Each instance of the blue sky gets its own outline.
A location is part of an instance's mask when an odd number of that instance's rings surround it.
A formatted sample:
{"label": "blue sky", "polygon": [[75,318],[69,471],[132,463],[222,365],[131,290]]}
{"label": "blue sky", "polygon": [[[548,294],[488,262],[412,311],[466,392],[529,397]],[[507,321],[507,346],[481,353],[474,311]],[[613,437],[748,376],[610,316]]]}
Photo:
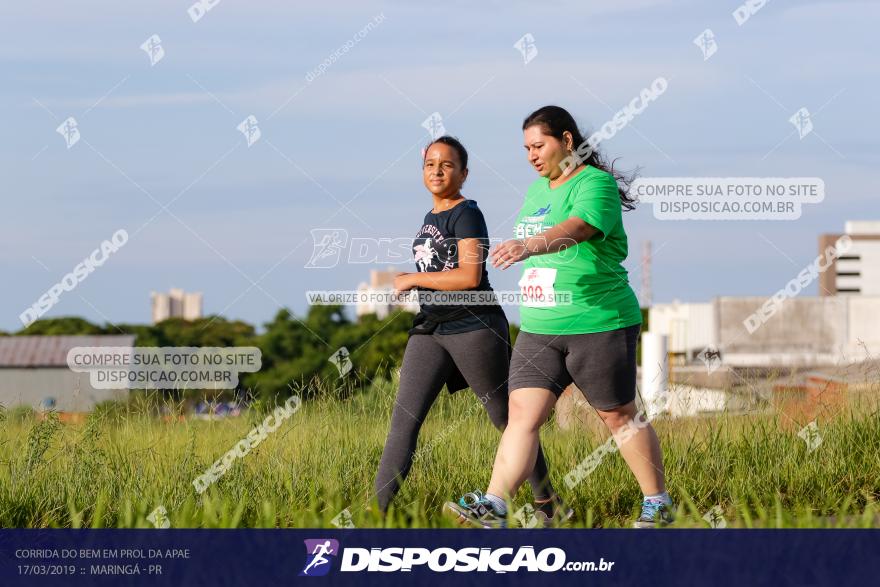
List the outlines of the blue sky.
{"label": "blue sky", "polygon": [[[0,145],[3,210],[0,220],[0,258],[9,278],[0,292],[0,330],[17,330],[19,314],[120,227],[132,234],[130,242],[48,311],[47,316],[78,315],[99,322],[149,322],[149,291],[178,287],[204,293],[205,311],[262,324],[283,304],[301,315],[306,310],[305,289],[352,289],[367,276],[370,266],[341,264],[332,270],[307,270],[313,228],[342,228],[352,237],[411,237],[432,201],[421,183],[419,150],[429,137],[421,122],[435,110],[472,153],[465,195],[480,202],[493,238],[507,237],[526,188],[535,177],[522,151],[521,120],[533,109],[553,102],[571,110],[587,132],[596,129],[660,75],[668,80],[668,91],[602,147],[625,168],[641,167],[643,176],[822,177],[827,188],[824,203],[806,206],[796,221],[659,221],[647,204],[623,217],[630,240],[631,283],[639,289],[638,259],[644,239],[654,242],[654,301],[703,301],[717,295],[771,295],[817,255],[817,235],[841,230],[847,219],[880,219],[874,177],[878,162],[876,23],[880,6],[870,2],[769,2],[740,27],[732,16],[739,2],[673,2],[642,0],[594,3],[456,2],[249,3],[221,0],[196,23],[187,15],[188,2],[6,3],[0,10],[0,126],[6,139]],[[317,78],[308,83],[305,76],[380,14],[385,18]],[[803,106],[813,113],[814,132],[800,140],[788,118]],[[69,149],[55,128],[70,115],[76,119],[82,140]],[[708,27],[713,30],[719,51],[706,61],[693,39]],[[262,137],[249,147],[236,126],[250,114],[257,118]],[[156,33],[166,54],[154,67],[140,45]],[[527,65],[513,44],[530,32],[538,53]],[[495,289],[515,289],[517,273],[489,271]]]}

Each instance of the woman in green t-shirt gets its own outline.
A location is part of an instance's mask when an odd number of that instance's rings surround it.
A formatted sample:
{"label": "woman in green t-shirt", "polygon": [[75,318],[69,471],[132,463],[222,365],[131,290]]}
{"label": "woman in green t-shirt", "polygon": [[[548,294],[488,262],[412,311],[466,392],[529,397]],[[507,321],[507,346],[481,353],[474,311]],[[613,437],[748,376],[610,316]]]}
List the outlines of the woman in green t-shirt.
{"label": "woman in green t-shirt", "polygon": [[[515,239],[503,242],[492,250],[492,265],[504,269],[523,261],[524,269],[521,281],[521,331],[515,343],[510,368],[509,422],[497,451],[491,481],[486,494],[471,492],[445,508],[461,521],[488,527],[503,526],[507,516],[506,500],[514,496],[535,463],[540,427],[546,422],[561,392],[573,382],[607,425],[643,493],[642,512],[635,527],[652,527],[672,521],[672,503],[666,491],[661,449],[655,431],[635,405],[636,383],[636,348],[641,322],[641,311],[621,263],[627,256],[627,238],[622,221],[622,210],[635,207],[627,194],[629,182],[601,159],[592,138],[585,140],[572,116],[560,106],[546,106],[529,115],[523,123],[524,144],[530,164],[540,176],[528,190],[515,227]],[[593,471],[604,454],[591,455],[564,478],[570,489]]]}

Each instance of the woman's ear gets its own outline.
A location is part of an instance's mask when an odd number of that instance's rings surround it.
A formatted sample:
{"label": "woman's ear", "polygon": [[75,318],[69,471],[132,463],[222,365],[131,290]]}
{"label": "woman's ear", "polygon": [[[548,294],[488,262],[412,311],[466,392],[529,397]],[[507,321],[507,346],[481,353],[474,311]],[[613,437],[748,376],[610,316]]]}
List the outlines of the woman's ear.
{"label": "woman's ear", "polygon": [[563,140],[563,146],[567,151],[571,151],[574,149],[573,138],[573,134],[569,131],[564,131],[562,136]]}
{"label": "woman's ear", "polygon": [[464,184],[467,178],[469,169],[465,168],[463,171],[462,178],[462,182],[460,183]]}

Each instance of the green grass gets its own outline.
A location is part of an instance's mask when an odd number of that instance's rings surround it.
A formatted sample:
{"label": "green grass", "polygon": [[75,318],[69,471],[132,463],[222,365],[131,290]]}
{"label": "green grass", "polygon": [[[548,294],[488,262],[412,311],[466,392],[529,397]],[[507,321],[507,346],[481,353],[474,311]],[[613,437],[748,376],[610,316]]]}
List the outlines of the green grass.
{"label": "green grass", "polygon": [[[228,472],[200,497],[191,481],[242,439],[258,420],[255,415],[224,421],[165,422],[146,411],[99,410],[83,424],[75,425],[10,412],[0,419],[0,527],[151,527],[146,518],[158,505],[166,508],[172,527],[332,527],[331,521],[346,508],[357,528],[383,526],[372,502],[373,481],[388,425],[395,387],[388,382],[344,400],[326,398],[309,401],[246,457],[236,460]],[[760,413],[654,421],[663,448],[670,494],[680,507],[677,527],[709,527],[701,516],[718,505],[729,527],[880,527],[880,422],[873,391],[855,395],[846,410],[820,425],[823,442],[812,454],[785,418],[768,408]],[[385,525],[393,527],[449,527],[440,510],[444,501],[486,485],[499,435],[470,391],[450,396],[444,392],[423,427],[416,461]],[[570,491],[563,482],[564,475],[607,439],[607,433],[594,426],[563,432],[551,422],[541,434],[555,486],[576,512],[572,527],[628,527],[641,499],[637,484],[618,454],[608,455],[596,471]],[[528,503],[531,497],[526,486],[517,497],[516,505]]]}

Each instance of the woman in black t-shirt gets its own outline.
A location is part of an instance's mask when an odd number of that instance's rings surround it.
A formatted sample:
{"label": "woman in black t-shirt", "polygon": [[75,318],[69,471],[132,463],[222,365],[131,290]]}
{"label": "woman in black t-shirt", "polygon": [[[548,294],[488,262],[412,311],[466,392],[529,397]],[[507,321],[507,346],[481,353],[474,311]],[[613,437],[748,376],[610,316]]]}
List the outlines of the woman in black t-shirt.
{"label": "woman in black t-shirt", "polygon": [[[413,461],[420,427],[445,383],[450,393],[469,386],[485,408],[493,424],[500,430],[507,426],[508,392],[507,384],[510,350],[508,321],[498,305],[422,303],[410,334],[400,371],[400,385],[394,405],[389,431],[375,482],[379,507],[384,515]],[[461,188],[468,174],[466,150],[456,138],[443,136],[430,143],[425,151],[423,166],[423,181],[433,198],[433,209],[427,213],[412,245],[417,272],[398,274],[394,284],[396,291],[444,292],[491,291],[485,264],[488,236],[485,220],[475,201],[463,198]],[[529,479],[536,502],[536,515],[546,523],[562,521],[570,515],[570,510],[559,502],[549,482],[546,463],[539,447],[537,461]]]}

